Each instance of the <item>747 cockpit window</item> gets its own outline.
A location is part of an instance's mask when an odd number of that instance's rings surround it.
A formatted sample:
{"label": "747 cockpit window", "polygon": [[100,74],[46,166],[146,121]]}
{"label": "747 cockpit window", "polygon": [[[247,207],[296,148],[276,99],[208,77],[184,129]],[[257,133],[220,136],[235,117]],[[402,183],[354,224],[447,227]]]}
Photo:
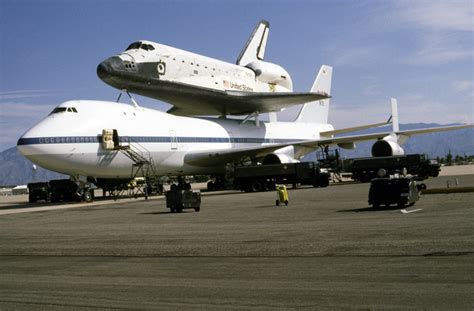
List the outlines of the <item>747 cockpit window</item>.
{"label": "747 cockpit window", "polygon": [[133,43],[127,47],[126,52],[127,50],[136,49],[141,49],[149,51],[151,51],[155,49],[151,44],[147,44],[140,42],[135,42]]}
{"label": "747 cockpit window", "polygon": [[57,107],[49,114],[53,114],[63,112],[71,112],[76,113],[78,112],[76,108],[74,107]]}

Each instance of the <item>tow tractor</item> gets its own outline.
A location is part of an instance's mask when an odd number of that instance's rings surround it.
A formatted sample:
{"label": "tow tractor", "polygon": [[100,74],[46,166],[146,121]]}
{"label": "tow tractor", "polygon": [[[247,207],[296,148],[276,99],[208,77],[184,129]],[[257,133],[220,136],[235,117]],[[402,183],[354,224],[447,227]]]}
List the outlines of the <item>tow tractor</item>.
{"label": "tow tractor", "polygon": [[[374,208],[378,208],[383,204],[389,206],[395,203],[400,209],[407,205],[412,206],[420,199],[421,191],[426,189],[426,184],[416,184],[415,177],[410,177],[402,176],[400,177],[396,176],[394,177],[381,177],[372,179],[369,191],[368,202]],[[379,175],[384,176],[383,172]]]}
{"label": "tow tractor", "polygon": [[166,207],[170,209],[171,213],[181,213],[185,209],[193,209],[197,212],[201,211],[200,210],[201,200],[201,195],[200,190],[192,190],[190,183],[185,183],[179,182],[179,185],[173,184],[170,186],[170,190],[165,193],[166,197]]}

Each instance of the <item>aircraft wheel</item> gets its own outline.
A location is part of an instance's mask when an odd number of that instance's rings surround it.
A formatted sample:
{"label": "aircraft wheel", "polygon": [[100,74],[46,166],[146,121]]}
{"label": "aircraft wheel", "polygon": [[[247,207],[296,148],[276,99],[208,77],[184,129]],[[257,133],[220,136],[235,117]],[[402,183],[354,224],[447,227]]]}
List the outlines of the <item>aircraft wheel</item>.
{"label": "aircraft wheel", "polygon": [[83,195],[83,200],[88,203],[93,201],[93,196],[91,191],[90,190],[86,190]]}

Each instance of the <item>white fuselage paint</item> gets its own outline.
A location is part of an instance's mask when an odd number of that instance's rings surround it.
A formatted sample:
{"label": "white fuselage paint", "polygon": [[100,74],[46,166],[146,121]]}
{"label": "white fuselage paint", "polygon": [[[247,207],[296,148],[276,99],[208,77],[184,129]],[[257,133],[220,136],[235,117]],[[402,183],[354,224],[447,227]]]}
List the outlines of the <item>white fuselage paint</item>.
{"label": "white fuselage paint", "polygon": [[119,103],[98,101],[68,101],[57,107],[74,107],[77,112],[67,111],[51,114],[29,130],[20,139],[18,145],[20,152],[35,163],[45,168],[73,176],[87,176],[107,178],[130,178],[133,162],[120,151],[103,149],[101,139],[102,129],[116,129],[120,137],[134,137],[138,140],[135,144],[151,156],[157,172],[161,175],[221,174],[225,168],[221,165],[201,167],[188,165],[183,161],[186,154],[215,150],[230,149],[236,150],[251,147],[256,147],[285,141],[317,140],[321,131],[334,130],[330,124],[321,124],[282,122],[261,122],[258,128],[253,121],[240,124],[242,120],[180,117],[172,115],[156,110]]}

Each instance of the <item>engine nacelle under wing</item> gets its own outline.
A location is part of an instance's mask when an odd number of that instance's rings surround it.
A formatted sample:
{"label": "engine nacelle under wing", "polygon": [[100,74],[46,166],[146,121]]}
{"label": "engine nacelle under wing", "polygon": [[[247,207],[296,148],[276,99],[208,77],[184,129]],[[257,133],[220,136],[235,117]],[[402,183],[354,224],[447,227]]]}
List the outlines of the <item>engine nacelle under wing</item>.
{"label": "engine nacelle under wing", "polygon": [[256,79],[264,83],[267,83],[280,85],[291,91],[293,90],[292,86],[292,82],[291,78],[289,74],[285,69],[278,65],[271,63],[257,60],[250,63],[245,66],[255,72]]}
{"label": "engine nacelle under wing", "polygon": [[269,154],[264,157],[262,161],[264,165],[271,164],[278,164],[291,163],[300,162],[294,158],[295,154],[295,151],[293,146],[288,146],[283,148],[274,151],[274,152]]}
{"label": "engine nacelle under wing", "polygon": [[371,149],[372,156],[375,157],[394,156],[399,155],[403,155],[405,154],[404,150],[400,145],[398,142],[398,139],[396,135],[389,135],[380,140],[376,141],[373,145]]}

